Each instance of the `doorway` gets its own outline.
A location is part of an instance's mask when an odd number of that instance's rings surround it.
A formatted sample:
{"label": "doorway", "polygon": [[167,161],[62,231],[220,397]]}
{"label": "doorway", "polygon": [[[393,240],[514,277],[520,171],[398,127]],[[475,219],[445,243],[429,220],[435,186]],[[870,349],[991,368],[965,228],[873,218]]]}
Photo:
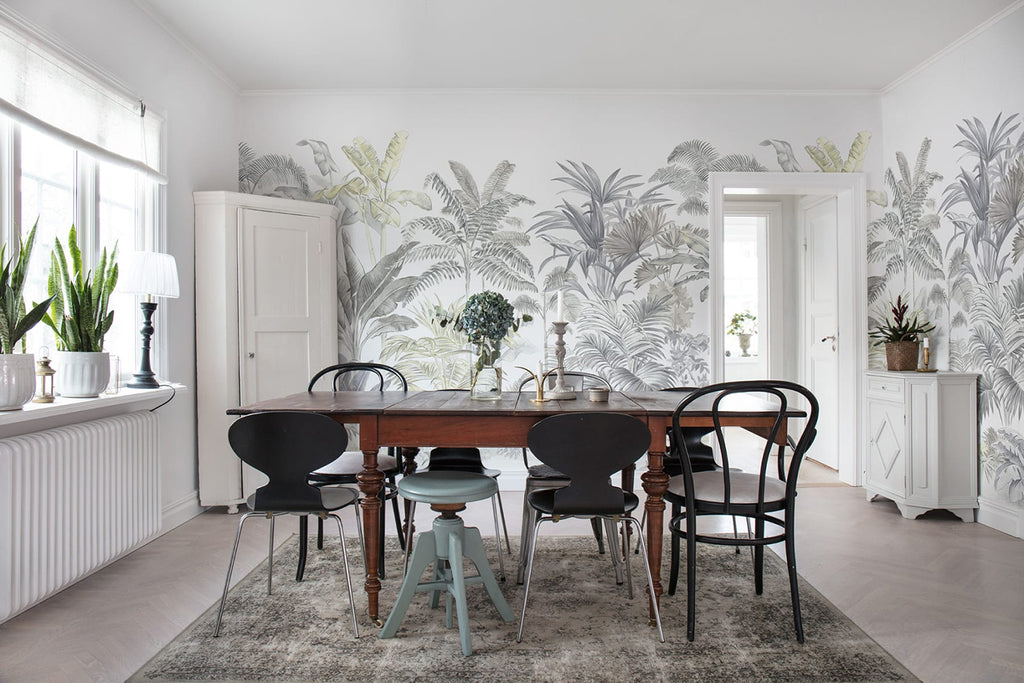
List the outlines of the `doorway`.
{"label": "doorway", "polygon": [[[825,449],[836,454],[831,464],[838,466],[839,478],[847,484],[860,485],[862,478],[862,379],[867,359],[866,314],[866,188],[863,174],[785,173],[712,173],[709,179],[710,235],[710,291],[712,342],[712,381],[726,378],[725,331],[731,320],[726,318],[724,284],[726,239],[726,218],[737,195],[755,201],[769,197],[809,198],[793,212],[798,214],[817,205],[828,206],[821,200],[832,197],[834,221],[823,239],[781,241],[773,251],[769,245],[767,261],[798,283],[790,289],[779,285],[779,278],[771,278],[766,297],[781,297],[780,314],[771,315],[771,303],[765,324],[774,326],[778,341],[768,341],[768,377],[800,381],[813,390],[832,416],[819,420],[819,437],[809,457],[829,462]],[[827,315],[817,322],[807,316],[809,296],[819,296],[805,279],[809,261],[818,260],[820,274],[823,255],[830,249],[834,266],[834,303],[831,323]],[[808,363],[814,356],[831,357],[835,372],[830,377],[821,364]],[[785,347],[786,355],[772,363],[772,347]],[[818,249],[817,257],[807,255],[810,248]],[[831,327],[827,332],[817,337],[822,326]],[[812,368],[817,368],[820,375],[816,380]]]}

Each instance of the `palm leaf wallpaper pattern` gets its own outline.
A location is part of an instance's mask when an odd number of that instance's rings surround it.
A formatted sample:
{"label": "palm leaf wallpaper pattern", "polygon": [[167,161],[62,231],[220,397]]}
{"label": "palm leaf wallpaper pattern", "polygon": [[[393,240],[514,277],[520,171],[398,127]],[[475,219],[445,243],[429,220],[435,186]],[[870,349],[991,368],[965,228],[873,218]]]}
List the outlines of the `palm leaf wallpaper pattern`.
{"label": "palm leaf wallpaper pattern", "polygon": [[[312,172],[286,154],[259,154],[243,142],[239,148],[239,191],[331,202],[339,207],[339,352],[342,359],[380,359],[398,366],[418,388],[465,387],[469,365],[468,348],[461,336],[437,324],[437,308],[457,312],[468,294],[489,288],[503,292],[519,310],[537,319],[517,335],[504,355],[509,366],[518,358],[554,360],[548,340],[555,292],[563,290],[572,325],[566,366],[606,375],[616,388],[631,390],[707,382],[710,342],[706,304],[709,284],[708,175],[714,171],[768,171],[754,153],[722,153],[707,141],[692,137],[675,145],[649,175],[620,168],[601,169],[583,160],[554,161],[549,182],[556,202],[535,208],[535,200],[516,190],[515,163],[498,160],[481,184],[466,165],[454,159],[422,180],[422,190],[406,189],[417,182],[401,175],[401,162],[413,139],[403,131],[395,133],[381,156],[370,142],[358,137],[340,148],[349,166],[336,162],[326,142],[310,138],[297,143],[311,152]],[[1024,144],[1018,114],[985,122],[973,117],[957,124],[962,167],[943,175],[928,168],[931,140],[923,139],[912,164],[902,151],[884,174],[885,190],[869,191],[869,200],[883,208],[868,227],[869,300],[873,311],[902,292],[940,329],[951,370],[980,373],[983,493],[1024,506],[1024,266]],[[855,136],[845,157],[826,136],[801,147],[777,138],[764,139],[781,171],[860,172],[872,135],[864,130]],[[954,180],[935,196],[944,176]]]}

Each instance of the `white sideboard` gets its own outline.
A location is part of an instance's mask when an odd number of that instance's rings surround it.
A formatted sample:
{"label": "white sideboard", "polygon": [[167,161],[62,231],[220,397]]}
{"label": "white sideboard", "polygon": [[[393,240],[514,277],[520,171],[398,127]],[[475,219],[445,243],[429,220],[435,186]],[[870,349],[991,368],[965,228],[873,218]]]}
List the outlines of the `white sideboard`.
{"label": "white sideboard", "polygon": [[337,290],[336,207],[325,204],[219,191],[194,193],[195,235],[198,443],[200,504],[235,506],[266,479],[240,462],[228,445],[227,430],[234,419],[226,415],[226,409],[274,397],[304,391],[310,377],[321,368],[337,362]]}
{"label": "white sideboard", "polygon": [[880,495],[895,502],[904,517],[914,518],[931,509],[948,509],[966,522],[973,522],[978,505],[978,438],[977,375],[946,372],[902,372],[868,371],[865,378],[867,409],[866,460],[865,485],[868,501]]}

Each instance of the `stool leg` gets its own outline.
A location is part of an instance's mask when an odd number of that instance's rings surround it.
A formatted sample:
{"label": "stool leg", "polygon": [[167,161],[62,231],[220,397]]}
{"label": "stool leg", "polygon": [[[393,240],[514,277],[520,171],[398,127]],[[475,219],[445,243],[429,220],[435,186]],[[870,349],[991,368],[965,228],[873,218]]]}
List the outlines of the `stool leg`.
{"label": "stool leg", "polygon": [[379,637],[383,639],[394,637],[405,615],[417,588],[419,578],[430,563],[437,560],[435,544],[433,531],[421,532],[415,539],[414,546],[406,575],[394,605],[382,629]]}
{"label": "stool leg", "polygon": [[405,550],[404,575],[408,574],[409,563],[413,545],[412,540],[412,529],[416,506],[416,502],[407,499],[406,532],[406,536],[407,542]]}
{"label": "stool leg", "polygon": [[465,589],[465,578],[462,560],[463,552],[463,545],[461,533],[449,533],[449,562],[452,578],[452,591],[455,600],[462,651],[465,656],[472,655],[471,636],[468,615],[468,608]]}
{"label": "stool leg", "polygon": [[463,554],[472,561],[483,581],[483,585],[504,622],[511,622],[515,620],[515,616],[504,597],[491,569],[484,550],[481,536],[478,529],[469,526],[465,531]]}

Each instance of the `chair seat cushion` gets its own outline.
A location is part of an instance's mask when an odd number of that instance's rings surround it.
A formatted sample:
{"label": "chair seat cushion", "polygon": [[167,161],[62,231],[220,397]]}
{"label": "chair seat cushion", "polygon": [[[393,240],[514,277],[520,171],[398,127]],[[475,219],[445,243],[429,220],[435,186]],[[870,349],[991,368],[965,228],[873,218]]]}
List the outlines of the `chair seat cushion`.
{"label": "chair seat cushion", "polygon": [[568,480],[568,478],[565,474],[554,468],[546,464],[532,465],[528,469],[528,477],[535,479],[559,479]]}
{"label": "chair seat cushion", "polygon": [[[693,473],[694,493],[697,500],[714,503],[724,503],[724,474],[721,470]],[[731,500],[731,504],[756,504],[758,499],[759,475],[736,471],[731,471],[729,475]],[[786,483],[769,476],[765,481],[765,504],[784,503],[786,494]],[[682,476],[670,477],[666,499],[670,499],[670,495],[681,500],[685,500],[685,490]]]}
{"label": "chair seat cushion", "polygon": [[[310,474],[310,481],[327,482],[339,478],[354,478],[363,468],[363,453],[358,451],[347,451],[335,460]],[[389,455],[378,455],[378,467],[386,476],[399,473],[398,459]]]}
{"label": "chair seat cushion", "polygon": [[[335,511],[353,503],[359,498],[358,493],[352,489],[339,487],[325,487],[317,489],[319,490],[324,511]],[[246,498],[246,506],[251,510],[255,510],[255,492]],[[283,512],[303,512],[294,510],[283,510]],[[309,513],[319,512],[321,510],[311,509]],[[263,512],[277,512],[274,510],[263,510]]]}
{"label": "chair seat cushion", "polygon": [[[527,500],[528,504],[535,509],[545,514],[554,514],[554,501],[555,495],[560,489],[541,489],[528,494]],[[639,498],[634,494],[629,492],[623,491],[623,505],[622,514],[628,513],[637,508],[639,504]]]}
{"label": "chair seat cushion", "polygon": [[410,500],[427,503],[462,503],[485,499],[495,495],[498,489],[495,479],[482,474],[458,471],[429,471],[416,473],[402,478],[398,484],[399,494]]}

